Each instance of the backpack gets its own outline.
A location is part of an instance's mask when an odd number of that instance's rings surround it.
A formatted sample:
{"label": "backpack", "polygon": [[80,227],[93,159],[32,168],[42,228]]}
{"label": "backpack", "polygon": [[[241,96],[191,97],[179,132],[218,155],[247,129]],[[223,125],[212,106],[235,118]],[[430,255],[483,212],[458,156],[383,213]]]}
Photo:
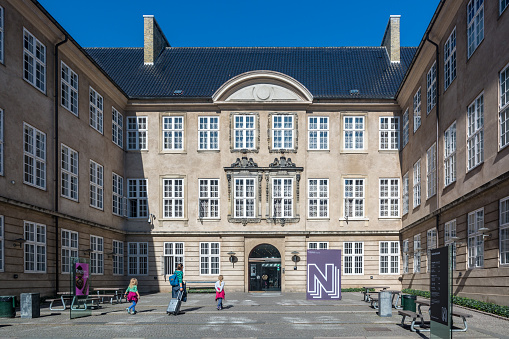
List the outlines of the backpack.
{"label": "backpack", "polygon": [[179,281],[178,277],[175,272],[174,274],[169,277],[169,282],[171,286],[175,286],[174,287],[179,285]]}

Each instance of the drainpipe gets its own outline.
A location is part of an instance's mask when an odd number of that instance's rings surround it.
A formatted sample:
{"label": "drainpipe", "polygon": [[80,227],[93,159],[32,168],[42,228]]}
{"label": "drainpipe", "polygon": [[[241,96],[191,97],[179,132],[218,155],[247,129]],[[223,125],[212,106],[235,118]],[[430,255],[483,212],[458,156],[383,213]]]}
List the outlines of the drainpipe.
{"label": "drainpipe", "polygon": [[[55,212],[59,213],[59,170],[58,172],[59,164],[59,123],[59,97],[58,92],[59,86],[59,59],[58,54],[59,50],[59,46],[67,42],[69,37],[65,33],[64,40],[55,45],[54,54],[54,120],[54,195],[54,208]],[[54,217],[56,237],[55,238],[55,283],[55,296],[59,290],[59,252],[58,250],[60,241],[59,222],[59,218],[57,214]]]}

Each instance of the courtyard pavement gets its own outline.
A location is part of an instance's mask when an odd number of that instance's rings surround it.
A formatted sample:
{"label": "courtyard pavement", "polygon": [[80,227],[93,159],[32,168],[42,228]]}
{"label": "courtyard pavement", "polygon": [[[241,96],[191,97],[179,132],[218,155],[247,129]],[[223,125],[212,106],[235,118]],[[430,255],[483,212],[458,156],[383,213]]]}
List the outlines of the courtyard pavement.
{"label": "courtyard pavement", "polygon": [[[43,305],[40,318],[28,319],[20,319],[19,309],[16,318],[0,318],[0,338],[75,338],[79,337],[106,338],[276,338],[316,338],[327,337],[356,338],[429,338],[429,332],[419,334],[411,332],[408,326],[404,327],[400,326],[401,318],[393,308],[392,317],[379,317],[374,309],[362,300],[362,293],[342,293],[343,298],[339,301],[307,301],[304,293],[226,293],[225,310],[217,311],[213,294],[189,294],[187,302],[182,304],[181,311],[186,312],[177,316],[165,314],[170,295],[166,293],[142,295],[135,315],[129,315],[126,311],[127,304],[101,304],[101,308],[92,311],[92,316],[70,320],[69,310],[59,312],[49,310],[47,303]],[[473,318],[468,319],[468,331],[463,333],[453,333],[453,338],[509,338],[509,320],[463,309],[462,311],[472,314]]]}

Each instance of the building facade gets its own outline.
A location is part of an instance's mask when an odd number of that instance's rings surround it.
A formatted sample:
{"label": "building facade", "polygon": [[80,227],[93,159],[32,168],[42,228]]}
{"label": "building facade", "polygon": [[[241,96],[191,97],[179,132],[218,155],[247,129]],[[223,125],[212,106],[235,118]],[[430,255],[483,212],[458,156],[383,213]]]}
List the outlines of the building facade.
{"label": "building facade", "polygon": [[[172,48],[153,16],[144,16],[144,48],[82,48],[36,0],[23,2],[0,0],[0,82],[5,91],[0,91],[0,274],[2,294],[37,290],[48,296],[69,286],[70,257],[84,257],[90,260],[92,285],[126,284],[130,277],[137,277],[145,291],[169,290],[168,278],[177,263],[184,263],[185,280],[206,282],[223,274],[231,291],[306,291],[306,249],[342,249],[342,287],[357,287],[371,284],[428,289],[426,252],[430,248],[452,243],[457,250],[456,293],[481,299],[507,297],[507,235],[508,175],[506,102],[508,53],[502,35],[509,30],[503,0],[497,6],[476,1],[441,1],[419,47],[399,46],[399,16],[391,16],[380,47],[287,48]],[[487,284],[486,275],[497,276],[497,284]]]}

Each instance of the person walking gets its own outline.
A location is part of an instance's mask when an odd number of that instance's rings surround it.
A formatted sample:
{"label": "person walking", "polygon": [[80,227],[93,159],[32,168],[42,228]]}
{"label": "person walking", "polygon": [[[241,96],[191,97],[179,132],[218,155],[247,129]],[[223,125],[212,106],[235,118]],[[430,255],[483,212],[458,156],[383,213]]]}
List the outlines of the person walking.
{"label": "person walking", "polygon": [[217,301],[217,308],[218,310],[222,310],[223,308],[223,301],[225,298],[224,286],[225,284],[223,280],[223,276],[219,274],[218,279],[215,284],[216,296],[215,300]]}
{"label": "person walking", "polygon": [[128,287],[125,292],[124,297],[126,297],[127,301],[132,303],[131,307],[126,308],[127,313],[134,315],[136,312],[135,307],[138,302],[140,298],[140,296],[138,292],[138,287],[137,289],[138,282],[136,278],[131,278],[130,283]]}
{"label": "person walking", "polygon": [[177,286],[173,286],[172,289],[172,298],[178,298],[179,291],[182,291],[183,294],[181,296],[182,299],[184,292],[184,288],[185,286],[183,280],[183,264],[179,263],[174,273],[177,275],[178,280],[179,284]]}

